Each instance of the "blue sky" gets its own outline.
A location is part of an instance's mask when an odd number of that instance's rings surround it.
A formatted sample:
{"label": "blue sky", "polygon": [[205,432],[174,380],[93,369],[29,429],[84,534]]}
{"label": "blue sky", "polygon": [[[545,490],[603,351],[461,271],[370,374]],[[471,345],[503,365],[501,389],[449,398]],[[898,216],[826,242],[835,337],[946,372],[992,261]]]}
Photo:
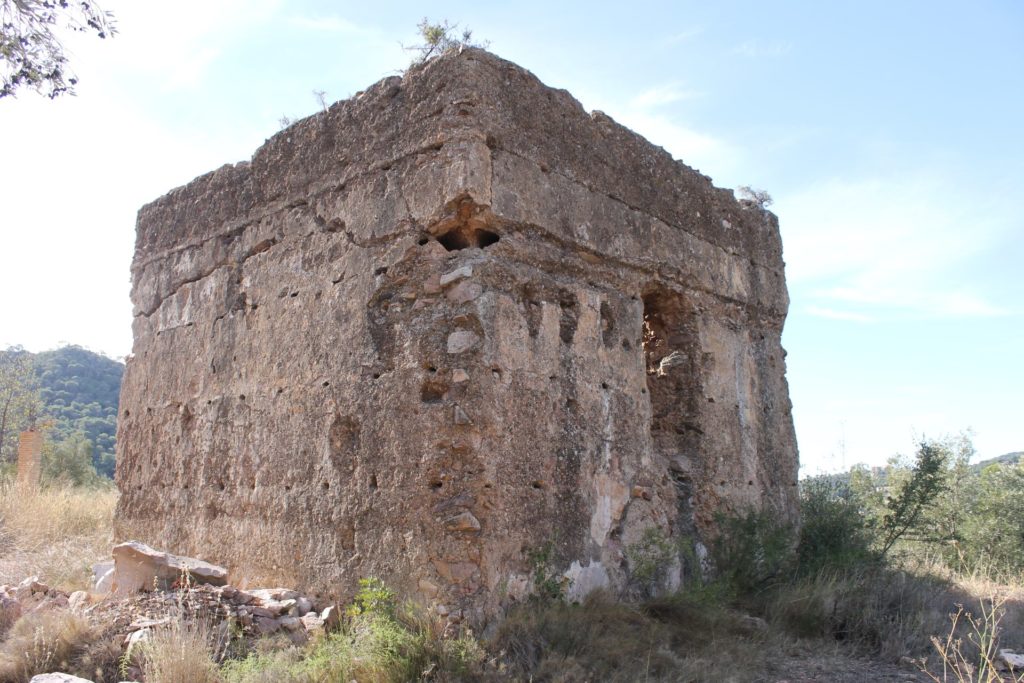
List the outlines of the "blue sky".
{"label": "blue sky", "polygon": [[80,82],[78,97],[49,103],[29,93],[1,102],[0,225],[0,342],[39,350],[70,341],[120,357],[131,345],[128,269],[133,248],[135,212],[140,205],[216,166],[246,158],[279,127],[278,118],[315,112],[314,89],[340,100],[403,68],[410,58],[399,46],[416,42],[415,25],[424,15],[468,25],[491,49],[641,133],[725,187],[750,185],[770,191],[781,222],[792,306],[784,337],[804,474],[910,453],[915,438],[973,429],[980,458],[1024,448],[1020,388],[1024,383],[1024,4],[1017,2],[795,2],[551,3],[383,3],[247,1],[151,3],[110,0],[102,4],[118,17],[120,34],[111,42],[73,38],[69,43]]}

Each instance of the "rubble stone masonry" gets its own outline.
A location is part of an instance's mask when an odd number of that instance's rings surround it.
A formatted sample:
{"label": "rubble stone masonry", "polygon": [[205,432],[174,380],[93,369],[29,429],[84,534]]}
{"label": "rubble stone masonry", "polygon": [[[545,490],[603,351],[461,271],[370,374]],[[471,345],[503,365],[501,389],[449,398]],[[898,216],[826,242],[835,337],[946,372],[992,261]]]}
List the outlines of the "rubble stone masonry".
{"label": "rubble stone masonry", "polygon": [[[627,549],[659,534],[697,552],[715,534],[715,513],[769,507],[788,520],[797,516],[797,454],[780,337],[788,305],[778,221],[598,112],[588,114],[567,92],[547,87],[526,70],[476,49],[439,57],[278,132],[246,162],[220,167],[142,208],[133,263],[134,347],[124,378],[118,434],[118,535],[229,566],[234,584],[270,580],[340,597],[351,595],[359,578],[373,576],[457,621],[484,622],[531,591],[538,557],[575,598],[600,585],[620,592],[634,589]],[[689,552],[683,551],[663,578],[668,588],[684,580]]]}

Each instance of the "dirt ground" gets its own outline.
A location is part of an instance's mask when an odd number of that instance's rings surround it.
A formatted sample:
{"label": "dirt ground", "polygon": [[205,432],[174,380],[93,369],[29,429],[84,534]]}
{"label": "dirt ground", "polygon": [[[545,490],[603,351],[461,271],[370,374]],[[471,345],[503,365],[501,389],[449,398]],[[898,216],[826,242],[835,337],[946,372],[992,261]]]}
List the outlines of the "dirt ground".
{"label": "dirt ground", "polygon": [[926,682],[931,680],[908,662],[903,666],[898,666],[890,663],[852,656],[841,652],[817,653],[801,648],[789,653],[785,658],[772,663],[763,676],[756,679],[759,683],[840,683],[901,682]]}

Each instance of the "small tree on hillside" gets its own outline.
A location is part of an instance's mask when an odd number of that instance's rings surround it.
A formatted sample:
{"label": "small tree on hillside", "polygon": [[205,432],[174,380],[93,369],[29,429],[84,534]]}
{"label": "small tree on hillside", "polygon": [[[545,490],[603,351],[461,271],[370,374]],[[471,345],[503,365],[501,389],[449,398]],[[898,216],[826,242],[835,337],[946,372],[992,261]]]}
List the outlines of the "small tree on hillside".
{"label": "small tree on hillside", "polygon": [[96,484],[100,479],[93,464],[94,456],[94,445],[79,431],[61,442],[48,442],[43,446],[42,461],[42,475],[45,482],[57,484],[64,483],[77,486]]}
{"label": "small tree on hillside", "polygon": [[883,541],[881,555],[885,555],[897,541],[918,524],[923,512],[945,488],[945,468],[947,464],[947,453],[941,443],[923,440],[919,445],[914,466],[909,473],[909,477],[886,502],[886,512],[882,520],[881,528]]}
{"label": "small tree on hillside", "polygon": [[931,442],[932,447],[941,450],[944,461],[943,490],[923,512],[916,533],[921,541],[934,544],[949,566],[956,566],[966,537],[968,517],[974,506],[977,493],[978,476],[969,463],[975,452],[969,433],[963,433],[955,437],[947,437]]}
{"label": "small tree on hillside", "polygon": [[12,347],[0,352],[0,462],[13,462],[16,457],[18,433],[32,426],[43,410],[38,381],[30,354],[19,347]]}
{"label": "small tree on hillside", "polygon": [[963,525],[962,540],[957,549],[961,555],[957,558],[969,568],[985,567],[988,572],[1003,571],[1018,575],[1024,570],[1024,463],[1011,464],[992,464],[976,475],[973,500]]}

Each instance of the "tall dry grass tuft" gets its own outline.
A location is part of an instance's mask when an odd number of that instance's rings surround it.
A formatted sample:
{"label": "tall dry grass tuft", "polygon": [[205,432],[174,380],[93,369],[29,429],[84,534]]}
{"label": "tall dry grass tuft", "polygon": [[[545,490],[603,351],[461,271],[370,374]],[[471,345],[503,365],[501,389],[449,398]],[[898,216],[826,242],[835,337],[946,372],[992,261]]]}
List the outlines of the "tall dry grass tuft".
{"label": "tall dry grass tuft", "polygon": [[68,591],[87,588],[92,564],[109,556],[113,513],[118,494],[112,484],[88,488],[59,485],[36,489],[0,480],[0,583],[13,584],[30,575],[38,575],[50,584]]}
{"label": "tall dry grass tuft", "polygon": [[154,630],[149,640],[141,644],[138,654],[147,683],[216,683],[221,680],[216,660],[222,651],[225,640],[223,632],[210,626],[209,622],[203,619],[191,620],[177,618]]}
{"label": "tall dry grass tuft", "polygon": [[961,605],[951,616],[951,627],[945,638],[933,636],[931,640],[938,655],[938,663],[930,665],[926,660],[922,660],[921,669],[934,683],[1002,683],[1007,680],[1016,683],[1024,682],[1024,673],[1012,671],[1004,675],[997,660],[1002,633],[1001,621],[1005,615],[1004,599],[994,597],[980,601],[980,616],[975,616]]}
{"label": "tall dry grass tuft", "polygon": [[0,648],[0,683],[21,683],[38,674],[61,670],[65,671],[76,670],[98,636],[96,631],[83,617],[70,612],[55,611],[30,614],[20,619],[14,624]]}

